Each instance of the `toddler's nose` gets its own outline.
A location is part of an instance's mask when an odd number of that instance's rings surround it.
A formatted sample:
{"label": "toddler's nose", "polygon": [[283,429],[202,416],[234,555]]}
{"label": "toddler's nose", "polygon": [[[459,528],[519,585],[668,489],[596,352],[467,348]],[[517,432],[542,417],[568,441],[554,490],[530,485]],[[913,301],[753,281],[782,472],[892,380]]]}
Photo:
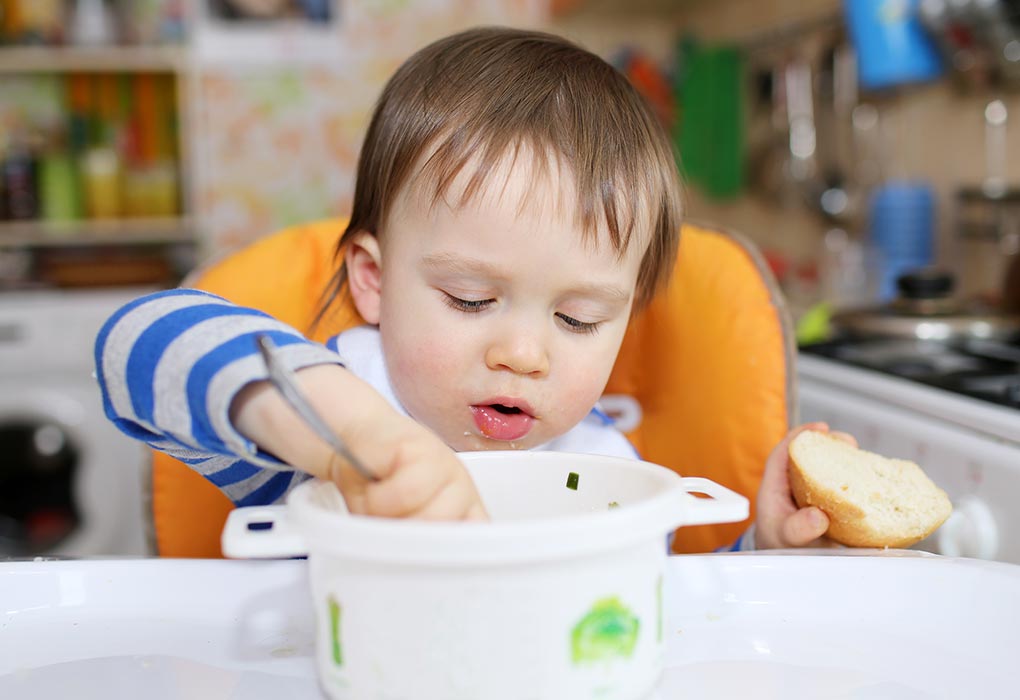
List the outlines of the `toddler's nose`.
{"label": "toddler's nose", "polygon": [[517,374],[543,377],[547,375],[549,370],[548,356],[541,344],[534,339],[518,336],[503,339],[490,345],[486,353],[485,360],[488,367],[493,370],[509,370]]}

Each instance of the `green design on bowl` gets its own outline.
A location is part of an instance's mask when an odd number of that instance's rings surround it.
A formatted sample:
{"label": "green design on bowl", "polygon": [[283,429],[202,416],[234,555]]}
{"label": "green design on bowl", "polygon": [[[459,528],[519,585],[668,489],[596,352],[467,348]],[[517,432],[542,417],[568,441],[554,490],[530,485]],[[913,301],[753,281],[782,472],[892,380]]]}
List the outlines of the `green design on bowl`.
{"label": "green design on bowl", "polygon": [[629,658],[633,653],[637,640],[640,624],[639,619],[616,597],[609,597],[596,602],[589,611],[573,628],[571,637],[572,659],[575,664],[611,660],[617,658]]}
{"label": "green design on bowl", "polygon": [[332,648],[332,655],[335,665],[342,666],[343,662],[342,648],[340,638],[340,624],[342,608],[333,596],[329,596],[328,602]]}

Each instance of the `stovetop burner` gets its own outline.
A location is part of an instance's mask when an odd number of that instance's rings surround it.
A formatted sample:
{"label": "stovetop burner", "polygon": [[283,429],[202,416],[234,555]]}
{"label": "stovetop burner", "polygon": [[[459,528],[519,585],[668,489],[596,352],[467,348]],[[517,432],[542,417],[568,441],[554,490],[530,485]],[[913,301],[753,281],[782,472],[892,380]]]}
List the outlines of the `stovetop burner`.
{"label": "stovetop burner", "polygon": [[1020,346],[981,340],[966,341],[951,345],[940,341],[873,338],[844,338],[800,347],[800,352],[824,357],[903,378],[963,395],[1001,405],[1020,408]]}

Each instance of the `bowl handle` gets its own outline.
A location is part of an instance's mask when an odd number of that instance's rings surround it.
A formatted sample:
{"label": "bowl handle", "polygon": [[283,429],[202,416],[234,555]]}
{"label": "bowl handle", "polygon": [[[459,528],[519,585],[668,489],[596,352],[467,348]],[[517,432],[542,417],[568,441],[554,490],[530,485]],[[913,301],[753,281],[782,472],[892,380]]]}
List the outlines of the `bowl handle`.
{"label": "bowl handle", "polygon": [[254,559],[299,557],[307,555],[307,545],[289,515],[285,504],[275,506],[254,506],[237,508],[230,512],[221,536],[221,547],[224,557]]}
{"label": "bowl handle", "polygon": [[[683,525],[695,525],[742,521],[749,517],[749,502],[747,498],[709,479],[698,477],[685,477],[681,479],[682,485],[688,496]],[[704,494],[711,498],[699,498],[689,495],[693,493]]]}

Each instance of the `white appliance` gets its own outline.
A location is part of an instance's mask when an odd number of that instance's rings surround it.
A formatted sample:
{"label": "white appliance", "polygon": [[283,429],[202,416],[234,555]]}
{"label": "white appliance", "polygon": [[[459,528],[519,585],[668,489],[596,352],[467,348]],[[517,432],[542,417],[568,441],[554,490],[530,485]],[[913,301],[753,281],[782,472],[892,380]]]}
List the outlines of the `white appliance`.
{"label": "white appliance", "polygon": [[1020,407],[990,402],[887,373],[801,352],[798,359],[799,401],[801,421],[822,420],[834,429],[852,433],[864,449],[916,461],[953,501],[954,513],[944,525],[916,548],[943,554],[1020,563]]}
{"label": "white appliance", "polygon": [[94,377],[93,345],[101,324],[120,306],[145,290],[126,290],[9,292],[0,294],[0,558],[45,555],[76,556],[109,555],[141,555],[147,553],[142,476],[147,457],[143,445],[121,434],[104,415],[98,385]]}

